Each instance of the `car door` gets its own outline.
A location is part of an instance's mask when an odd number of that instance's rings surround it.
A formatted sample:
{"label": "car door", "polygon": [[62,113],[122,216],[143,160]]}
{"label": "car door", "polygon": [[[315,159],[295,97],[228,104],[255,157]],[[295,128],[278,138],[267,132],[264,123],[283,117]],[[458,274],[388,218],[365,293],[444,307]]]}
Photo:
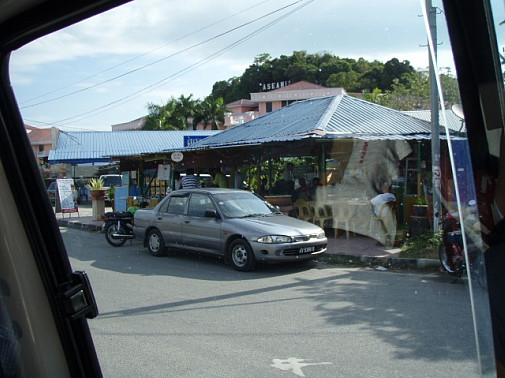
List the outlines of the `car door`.
{"label": "car door", "polygon": [[215,217],[206,216],[206,211],[213,211],[216,215],[217,210],[209,195],[204,193],[192,193],[189,201],[187,214],[184,218],[182,226],[183,243],[186,248],[202,252],[211,253],[223,254],[221,243],[221,229],[222,219]]}
{"label": "car door", "polygon": [[186,208],[189,196],[186,192],[179,195],[172,195],[165,200],[161,205],[158,212],[154,216],[153,226],[160,230],[161,233],[167,246],[176,247],[181,247],[183,244],[182,227],[185,217]]}

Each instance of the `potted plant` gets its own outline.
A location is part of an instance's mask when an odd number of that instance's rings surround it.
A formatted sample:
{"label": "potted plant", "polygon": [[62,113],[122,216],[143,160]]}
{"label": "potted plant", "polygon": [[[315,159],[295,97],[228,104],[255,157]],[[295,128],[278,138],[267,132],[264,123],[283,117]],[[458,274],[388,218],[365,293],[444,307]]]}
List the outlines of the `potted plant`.
{"label": "potted plant", "polygon": [[104,199],[105,195],[104,183],[102,179],[96,178],[92,178],[89,182],[87,186],[89,188],[92,199]]}

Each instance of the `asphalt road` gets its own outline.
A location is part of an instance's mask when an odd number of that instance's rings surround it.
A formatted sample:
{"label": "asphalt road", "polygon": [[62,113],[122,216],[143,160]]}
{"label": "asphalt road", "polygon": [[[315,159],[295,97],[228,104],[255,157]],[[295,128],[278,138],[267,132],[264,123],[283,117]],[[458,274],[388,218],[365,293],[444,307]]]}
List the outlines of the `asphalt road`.
{"label": "asphalt road", "polygon": [[154,258],[136,240],[117,249],[108,245],[103,235],[71,229],[61,228],[73,269],[87,271],[92,283],[100,312],[97,318],[89,321],[102,368],[105,377],[442,377],[479,376],[468,289],[466,279],[454,284],[442,273],[394,272],[332,266],[316,263],[267,266],[253,272],[241,273],[224,264],[222,260],[179,253],[172,257]]}

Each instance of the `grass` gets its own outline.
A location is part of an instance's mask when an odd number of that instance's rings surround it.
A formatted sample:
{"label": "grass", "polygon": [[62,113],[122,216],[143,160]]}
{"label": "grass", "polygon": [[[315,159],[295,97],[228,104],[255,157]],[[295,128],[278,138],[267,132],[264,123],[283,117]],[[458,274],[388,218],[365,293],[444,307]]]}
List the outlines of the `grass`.
{"label": "grass", "polygon": [[440,242],[440,236],[437,232],[436,234],[431,231],[411,238],[407,238],[403,244],[401,248],[400,257],[407,258],[417,258],[438,259],[438,253]]}

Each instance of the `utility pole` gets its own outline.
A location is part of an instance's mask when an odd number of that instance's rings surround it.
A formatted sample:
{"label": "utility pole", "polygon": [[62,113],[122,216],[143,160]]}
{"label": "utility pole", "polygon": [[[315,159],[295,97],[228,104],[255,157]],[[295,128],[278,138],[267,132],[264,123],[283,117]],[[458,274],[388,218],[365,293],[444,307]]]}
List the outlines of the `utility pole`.
{"label": "utility pole", "polygon": [[[431,145],[432,167],[433,212],[433,232],[438,232],[440,227],[439,222],[439,218],[441,214],[441,180],[440,157],[440,136],[439,113],[439,100],[435,68],[428,42],[429,67],[431,115]],[[437,12],[436,8],[432,6],[432,0],[426,0],[426,7],[432,40],[435,59],[437,58],[437,37],[436,16]]]}

